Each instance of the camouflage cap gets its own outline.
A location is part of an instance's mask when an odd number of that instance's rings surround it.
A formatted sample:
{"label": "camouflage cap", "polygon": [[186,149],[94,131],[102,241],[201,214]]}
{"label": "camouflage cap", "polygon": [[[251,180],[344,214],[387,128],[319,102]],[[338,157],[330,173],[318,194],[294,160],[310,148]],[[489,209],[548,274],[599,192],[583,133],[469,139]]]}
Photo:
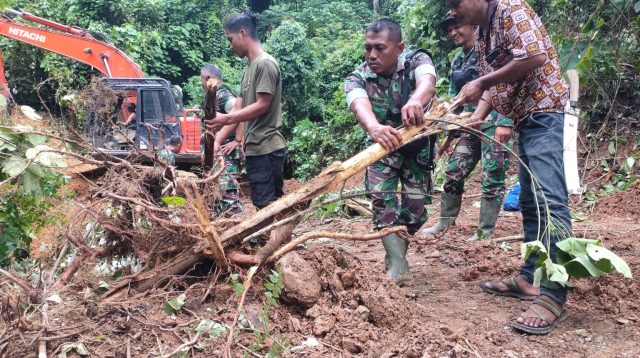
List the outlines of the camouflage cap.
{"label": "camouflage cap", "polygon": [[450,26],[457,23],[456,19],[453,16],[451,11],[448,11],[444,20],[440,22],[439,26],[445,33],[448,32],[449,26]]}

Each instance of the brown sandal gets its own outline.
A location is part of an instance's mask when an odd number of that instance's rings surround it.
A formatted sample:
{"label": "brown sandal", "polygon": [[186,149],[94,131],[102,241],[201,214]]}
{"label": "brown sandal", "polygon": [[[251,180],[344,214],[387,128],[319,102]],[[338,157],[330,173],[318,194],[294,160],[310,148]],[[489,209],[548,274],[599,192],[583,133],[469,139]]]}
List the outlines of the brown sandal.
{"label": "brown sandal", "polygon": [[[537,296],[525,294],[520,286],[517,282],[515,276],[510,276],[506,281],[502,280],[486,281],[481,281],[479,285],[482,290],[488,293],[500,296],[513,297],[518,298],[524,300],[533,300],[539,297]],[[501,291],[494,288],[500,282],[504,284],[508,289],[507,291]],[[488,283],[491,284],[492,287],[487,286]]]}
{"label": "brown sandal", "polygon": [[[545,322],[549,323],[547,326],[539,327],[532,327],[516,321],[512,322],[511,325],[514,329],[536,335],[542,335],[547,334],[553,330],[557,325],[559,323],[566,319],[568,315],[568,311],[564,308],[558,308],[552,300],[546,296],[541,296],[535,300],[529,308],[529,310],[534,314],[526,317],[522,316],[524,319],[534,317],[538,318]],[[544,308],[553,313],[556,318],[551,322],[549,322],[543,314],[536,309],[536,305]]]}

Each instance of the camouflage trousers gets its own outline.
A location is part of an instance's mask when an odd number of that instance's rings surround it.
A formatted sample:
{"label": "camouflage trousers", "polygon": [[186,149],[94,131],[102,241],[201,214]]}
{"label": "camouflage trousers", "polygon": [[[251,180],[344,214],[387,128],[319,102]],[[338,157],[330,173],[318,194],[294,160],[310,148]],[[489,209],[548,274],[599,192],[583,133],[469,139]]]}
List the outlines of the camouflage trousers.
{"label": "camouflage trousers", "polygon": [[[443,188],[446,193],[457,194],[462,194],[464,190],[464,180],[469,176],[476,166],[479,161],[482,160],[482,177],[481,183],[483,199],[501,201],[505,194],[505,174],[510,165],[509,155],[509,151],[500,145],[489,139],[484,138],[482,139],[475,135],[467,132],[462,132],[460,139],[449,159],[446,174],[446,180]],[[485,137],[493,138],[497,127],[493,126],[482,130]],[[514,140],[510,139],[506,145],[511,151]]]}
{"label": "camouflage trousers", "polygon": [[221,214],[236,214],[244,212],[244,208],[239,198],[239,189],[238,178],[240,171],[241,162],[240,155],[240,148],[238,147],[233,152],[228,155],[222,155],[225,163],[225,169],[219,177],[219,185],[221,192],[221,197],[216,207],[216,211]]}
{"label": "camouflage trousers", "polygon": [[[424,205],[431,204],[430,189],[431,178],[428,167],[429,149],[428,145],[413,158],[406,157],[398,151],[392,153],[366,168],[365,187],[368,193],[367,197],[372,200],[373,224],[376,229],[399,225],[406,225],[410,234],[414,234],[426,221],[429,216]],[[398,184],[401,184],[400,204],[398,200]]]}

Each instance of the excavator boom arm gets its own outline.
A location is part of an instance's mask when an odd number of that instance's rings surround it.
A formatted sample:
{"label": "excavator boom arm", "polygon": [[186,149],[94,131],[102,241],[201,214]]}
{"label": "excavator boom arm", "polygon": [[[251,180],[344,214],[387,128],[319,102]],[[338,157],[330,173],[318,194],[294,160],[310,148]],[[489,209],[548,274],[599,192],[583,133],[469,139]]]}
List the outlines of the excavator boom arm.
{"label": "excavator boom arm", "polygon": [[[0,35],[38,47],[86,64],[98,70],[108,77],[144,78],[143,73],[139,66],[123,52],[112,45],[95,39],[87,34],[82,34],[80,29],[73,27],[68,27],[69,31],[65,32],[54,31],[46,28],[39,28],[19,23],[0,16]],[[52,26],[48,23],[44,25]]]}

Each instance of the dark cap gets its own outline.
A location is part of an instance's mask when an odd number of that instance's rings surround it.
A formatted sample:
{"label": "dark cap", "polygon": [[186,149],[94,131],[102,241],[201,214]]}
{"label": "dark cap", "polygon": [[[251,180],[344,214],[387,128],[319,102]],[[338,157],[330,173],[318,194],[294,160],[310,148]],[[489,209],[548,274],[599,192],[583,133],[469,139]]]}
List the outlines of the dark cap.
{"label": "dark cap", "polygon": [[440,22],[439,26],[444,32],[448,32],[449,26],[453,25],[457,23],[456,19],[454,18],[451,11],[449,11],[446,16],[446,18],[442,21]]}

